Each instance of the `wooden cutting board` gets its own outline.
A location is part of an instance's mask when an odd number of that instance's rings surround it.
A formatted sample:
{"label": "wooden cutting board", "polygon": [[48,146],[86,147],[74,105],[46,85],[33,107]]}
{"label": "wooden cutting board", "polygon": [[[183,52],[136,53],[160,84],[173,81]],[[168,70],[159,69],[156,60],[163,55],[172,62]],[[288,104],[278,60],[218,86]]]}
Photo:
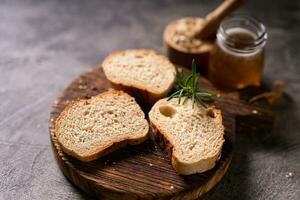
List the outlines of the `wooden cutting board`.
{"label": "wooden cutting board", "polygon": [[[96,67],[81,75],[70,84],[57,98],[51,110],[49,123],[50,137],[55,157],[60,168],[65,176],[77,187],[91,195],[100,199],[184,199],[197,199],[210,190],[222,179],[228,168],[232,158],[234,148],[235,134],[235,120],[237,116],[249,116],[258,127],[260,120],[274,121],[274,114],[270,109],[255,105],[251,105],[242,100],[238,100],[236,93],[229,93],[221,95],[215,102],[216,106],[222,110],[223,120],[225,128],[225,140],[220,159],[212,170],[198,174],[185,176],[177,174],[173,169],[169,159],[165,153],[150,140],[148,140],[144,143],[136,146],[128,146],[114,152],[98,160],[90,162],[82,162],[65,154],[60,147],[54,133],[55,121],[66,105],[72,100],[79,98],[89,98],[112,87],[104,76],[102,69]],[[201,77],[199,81],[202,89],[209,91],[217,90],[205,79]],[[149,111],[149,107],[141,105],[146,114]],[[244,123],[245,128],[252,127],[251,123]]]}

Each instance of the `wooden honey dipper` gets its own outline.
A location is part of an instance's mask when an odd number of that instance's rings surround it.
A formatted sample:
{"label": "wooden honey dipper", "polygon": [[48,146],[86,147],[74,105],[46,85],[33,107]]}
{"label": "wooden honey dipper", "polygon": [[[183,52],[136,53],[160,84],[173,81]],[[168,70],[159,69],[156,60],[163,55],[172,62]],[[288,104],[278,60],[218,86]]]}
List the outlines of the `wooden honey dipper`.
{"label": "wooden honey dipper", "polygon": [[242,0],[224,0],[222,4],[221,4],[214,10],[205,17],[204,22],[200,28],[195,32],[194,37],[198,38],[203,40],[211,37],[215,35],[222,20],[242,4]]}
{"label": "wooden honey dipper", "polygon": [[195,59],[198,66],[200,66],[203,70],[208,64],[209,56],[214,44],[214,39],[218,28],[222,20],[233,11],[242,4],[243,0],[224,0],[223,3],[210,13],[204,18],[189,17],[180,19],[172,22],[166,26],[164,33],[164,41],[169,59],[174,63],[183,66],[190,67],[193,58]]}

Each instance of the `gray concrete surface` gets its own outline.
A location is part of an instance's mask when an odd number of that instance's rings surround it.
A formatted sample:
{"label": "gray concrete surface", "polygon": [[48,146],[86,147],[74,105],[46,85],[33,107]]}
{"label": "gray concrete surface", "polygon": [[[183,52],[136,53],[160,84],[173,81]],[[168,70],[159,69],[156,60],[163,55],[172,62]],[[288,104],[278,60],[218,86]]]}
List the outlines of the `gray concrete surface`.
{"label": "gray concrete surface", "polygon": [[[86,195],[73,187],[60,172],[52,154],[48,133],[48,122],[50,107],[58,93],[75,77],[101,61],[112,50],[135,47],[149,47],[163,52],[162,32],[165,25],[171,20],[185,16],[203,16],[220,2],[208,0],[180,1],[163,0],[159,1],[119,1],[91,0],[87,1],[73,0],[58,1],[20,0],[0,0],[0,199],[6,200],[17,199],[89,199]],[[283,79],[286,83],[286,102],[279,111],[280,115],[272,132],[251,134],[241,133],[237,136],[237,150],[229,172],[222,182],[204,199],[274,199],[295,200],[300,199],[300,28],[300,1],[251,0],[238,12],[250,14],[259,18],[267,25],[269,36],[267,47],[267,59],[263,82],[269,84],[276,79]]]}

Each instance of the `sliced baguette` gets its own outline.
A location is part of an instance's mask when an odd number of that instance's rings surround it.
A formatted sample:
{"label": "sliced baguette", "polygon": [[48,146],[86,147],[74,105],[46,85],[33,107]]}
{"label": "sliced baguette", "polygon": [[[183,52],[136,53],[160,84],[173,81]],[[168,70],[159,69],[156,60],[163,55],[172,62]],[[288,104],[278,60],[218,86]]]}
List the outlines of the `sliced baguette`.
{"label": "sliced baguette", "polygon": [[155,51],[150,49],[129,49],[127,50],[119,51],[111,53],[102,63],[103,70],[107,78],[112,84],[116,89],[124,90],[133,96],[139,101],[148,103],[149,104],[154,104],[158,100],[166,96],[171,89],[175,80],[176,76],[176,71],[175,67],[166,57]]}
{"label": "sliced baguette", "polygon": [[161,99],[154,105],[149,113],[150,126],[152,130],[151,138],[157,141],[164,150],[168,152],[174,169],[180,174],[186,175],[204,172],[214,167],[216,162],[219,158],[224,140],[224,129],[222,121],[221,111],[212,107],[206,109],[197,103],[195,105],[194,110],[190,99],[186,99],[185,103],[178,104],[178,99],[172,99],[168,102],[167,99]]}
{"label": "sliced baguette", "polygon": [[56,137],[64,152],[82,161],[90,161],[98,158],[128,143],[133,145],[141,143],[146,139],[149,127],[147,121],[143,112],[139,106],[135,101],[133,97],[122,91],[111,90],[93,97],[87,100],[80,100],[74,101],[67,106],[60,115],[56,122],[55,133]]}

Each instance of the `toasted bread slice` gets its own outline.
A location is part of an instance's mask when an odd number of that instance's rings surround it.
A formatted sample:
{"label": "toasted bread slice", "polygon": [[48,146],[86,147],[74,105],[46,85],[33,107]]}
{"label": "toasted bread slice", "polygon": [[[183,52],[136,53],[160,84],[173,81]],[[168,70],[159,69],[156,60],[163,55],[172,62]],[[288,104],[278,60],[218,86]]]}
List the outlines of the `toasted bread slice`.
{"label": "toasted bread slice", "polygon": [[119,51],[111,53],[102,63],[103,70],[107,78],[112,84],[116,89],[124,90],[133,96],[139,101],[145,102],[149,104],[154,104],[158,100],[166,96],[171,89],[175,81],[176,75],[176,68],[166,57],[155,51],[150,49],[129,49],[127,50]]}
{"label": "toasted bread slice", "polygon": [[175,98],[168,101],[164,99],[159,100],[152,108],[149,114],[150,125],[152,129],[152,133],[151,137],[160,143],[161,146],[169,153],[174,169],[179,173],[185,175],[204,172],[214,167],[216,162],[219,158],[224,140],[223,136],[224,134],[224,129],[222,121],[221,111],[213,107],[204,108],[200,104],[196,103],[194,109],[192,107],[192,103],[190,99],[187,99],[180,104],[178,104],[178,99]]}
{"label": "toasted bread slice", "polygon": [[93,97],[87,100],[79,100],[71,102],[62,112],[56,122],[55,131],[56,137],[64,152],[77,158],[82,161],[90,161],[98,158],[118,148],[127,144],[138,144],[144,141],[147,137],[149,126],[144,114],[140,107],[135,101],[133,97],[122,91],[111,90]]}

